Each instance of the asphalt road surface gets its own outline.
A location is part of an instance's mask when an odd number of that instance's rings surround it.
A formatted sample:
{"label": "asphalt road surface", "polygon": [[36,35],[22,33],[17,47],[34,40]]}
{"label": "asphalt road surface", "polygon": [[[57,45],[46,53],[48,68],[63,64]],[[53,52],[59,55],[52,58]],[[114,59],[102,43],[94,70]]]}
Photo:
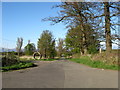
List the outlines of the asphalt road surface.
{"label": "asphalt road surface", "polygon": [[118,88],[118,71],[108,70],[99,69],[93,68],[80,64],[65,60],[58,60],[60,61],[56,61],[48,62],[50,61],[45,62],[41,61],[37,61],[36,64],[38,65],[37,67],[29,68],[23,70],[19,70],[10,72],[3,72],[2,75],[2,87],[5,88]]}

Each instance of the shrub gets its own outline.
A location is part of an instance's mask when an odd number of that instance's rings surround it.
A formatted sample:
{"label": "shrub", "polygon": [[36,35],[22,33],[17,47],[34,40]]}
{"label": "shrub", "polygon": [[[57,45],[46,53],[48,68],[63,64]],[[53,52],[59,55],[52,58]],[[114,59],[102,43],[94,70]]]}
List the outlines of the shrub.
{"label": "shrub", "polygon": [[90,54],[94,54],[98,52],[98,51],[95,45],[90,45],[88,48],[88,53]]}
{"label": "shrub", "polygon": [[0,70],[1,68],[3,72],[11,70],[15,70],[22,69],[30,67],[37,66],[30,62],[22,62],[20,63],[9,66],[4,67],[0,67]]}
{"label": "shrub", "polygon": [[119,60],[117,59],[119,59],[118,52],[109,52],[111,53],[105,52],[103,52],[98,54],[92,55],[91,59],[92,57],[92,60],[96,61],[100,61],[110,65],[118,65],[119,64]]}
{"label": "shrub", "polygon": [[13,65],[19,63],[18,57],[17,57],[13,54],[9,54],[3,57],[2,58],[2,64],[3,68],[4,66],[8,66]]}

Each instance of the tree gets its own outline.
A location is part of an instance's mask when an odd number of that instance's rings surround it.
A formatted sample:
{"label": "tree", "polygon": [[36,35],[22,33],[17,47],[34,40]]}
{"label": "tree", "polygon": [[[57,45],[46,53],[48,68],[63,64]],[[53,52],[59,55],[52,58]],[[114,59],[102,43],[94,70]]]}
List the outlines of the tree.
{"label": "tree", "polygon": [[43,32],[38,40],[38,47],[39,51],[42,55],[43,56],[45,57],[43,58],[49,58],[53,57],[54,59],[55,53],[55,39],[53,37],[52,33],[50,31],[46,30],[44,31]]}
{"label": "tree", "polygon": [[53,39],[52,44],[50,46],[50,56],[49,54],[50,58],[54,58],[55,57],[57,53],[55,47],[55,39]]}
{"label": "tree", "polygon": [[25,46],[24,51],[26,55],[32,55],[35,51],[36,50],[35,45],[34,43],[30,43],[30,41],[27,42],[29,43]]}
{"label": "tree", "polygon": [[59,16],[55,17],[51,17],[43,19],[45,20],[54,22],[53,23],[53,24],[61,22],[61,21],[65,23],[66,25],[67,23],[67,27],[74,27],[79,26],[80,28],[80,30],[82,34],[82,41],[78,41],[81,42],[83,46],[81,52],[82,54],[86,54],[87,52],[87,48],[85,42],[86,44],[86,36],[84,30],[85,30],[84,25],[89,22],[89,24],[91,19],[90,18],[92,14],[91,13],[89,9],[90,5],[89,3],[81,2],[64,2],[60,5],[55,6],[58,7],[62,8],[62,10],[60,10]]}
{"label": "tree", "polygon": [[18,52],[18,56],[20,56],[21,48],[23,44],[23,38],[18,38],[17,40],[17,44],[16,51]]}
{"label": "tree", "polygon": [[60,38],[58,40],[57,53],[60,58],[65,52],[64,49],[64,40]]}
{"label": "tree", "polygon": [[[71,52],[74,52],[72,54],[76,53],[80,53],[83,49],[82,50],[83,46],[82,39],[82,34],[80,30],[80,29],[79,25],[78,27],[72,28],[68,30],[65,41],[67,49],[68,47],[70,51],[71,49]],[[98,49],[99,42],[97,36],[98,38],[96,31],[93,30],[95,29],[91,29],[93,28],[89,25],[84,25],[84,30],[86,37],[86,44],[85,42],[88,53],[91,49],[95,48],[93,49],[96,50]]]}
{"label": "tree", "polygon": [[88,24],[94,28],[91,29],[97,30],[97,32],[99,36],[99,40],[101,40],[103,42],[104,39],[106,42],[106,51],[111,51],[112,47],[113,39],[115,42],[116,38],[118,40],[120,39],[118,34],[112,35],[112,34],[111,30],[115,30],[116,29],[115,26],[118,25],[119,25],[117,21],[112,19],[117,19],[114,17],[119,16],[120,12],[119,13],[120,7],[119,9],[120,3],[120,2],[64,2],[60,5],[56,5],[56,7],[60,7],[61,9],[58,15],[58,16],[46,18],[43,20],[48,21],[52,21],[52,24],[55,24],[60,22],[64,22],[67,26],[69,28],[74,28],[78,26],[80,27],[80,29],[82,36],[82,40],[80,41],[83,47],[82,46],[81,52],[82,54],[86,54],[87,50],[87,46],[86,41],[87,43],[86,34],[86,28],[84,26]]}
{"label": "tree", "polygon": [[81,32],[77,26],[76,28],[72,28],[68,30],[65,40],[66,47],[69,51],[74,52],[72,54],[76,53],[80,53],[82,45],[82,41],[81,43],[82,39],[81,35],[82,36]]}
{"label": "tree", "polygon": [[[112,50],[112,43],[114,43],[114,41],[119,39],[119,35],[116,33],[112,33],[115,32],[113,31],[118,32],[117,26],[119,25],[118,22],[117,18],[120,14],[119,9],[120,11],[119,5],[120,7],[120,2],[98,2],[100,3],[96,3],[92,5],[94,7],[92,7],[94,10],[95,11],[94,13],[94,17],[92,18],[98,19],[100,23],[97,23],[99,24],[95,26],[100,28],[100,32],[99,30],[100,33],[103,29],[104,30],[103,34],[105,39],[106,45],[106,51],[109,52]],[[95,14],[96,11],[97,12],[99,13],[97,14]],[[102,42],[104,40],[103,38]]]}
{"label": "tree", "polygon": [[[116,16],[120,15],[119,11],[120,9],[118,4],[116,3],[114,3],[110,2],[112,3],[107,2],[103,2],[104,6],[104,10],[105,22],[105,30],[106,44],[106,51],[109,52],[112,50],[112,41],[111,28],[113,24],[112,22],[110,22],[112,17],[115,16]],[[115,10],[114,11],[114,13],[111,13],[110,10],[111,9]],[[114,24],[114,25],[115,25],[116,24]],[[112,27],[112,29],[113,29],[113,28]]]}

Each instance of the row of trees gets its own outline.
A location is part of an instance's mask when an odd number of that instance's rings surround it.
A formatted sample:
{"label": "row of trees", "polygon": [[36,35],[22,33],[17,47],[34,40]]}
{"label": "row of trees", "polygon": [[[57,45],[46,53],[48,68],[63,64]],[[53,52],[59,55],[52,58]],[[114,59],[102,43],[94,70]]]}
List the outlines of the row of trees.
{"label": "row of trees", "polygon": [[45,32],[44,30],[42,34],[41,34],[39,39],[38,40],[38,50],[43,57],[46,58],[54,58],[55,56],[60,57],[67,55],[72,55],[67,53],[70,53],[68,52],[67,52],[67,48],[65,42],[65,40],[60,38],[57,40],[56,41],[52,34],[49,30],[45,30]]}
{"label": "row of trees", "polygon": [[120,7],[120,2],[64,2],[60,5],[56,5],[55,7],[60,7],[61,9],[58,16],[54,17],[51,17],[43,19],[45,21],[52,21],[52,23],[53,25],[60,22],[64,22],[69,30],[68,31],[66,38],[66,43],[68,47],[68,50],[74,50],[75,52],[79,52],[82,54],[87,54],[88,50],[89,52],[92,47],[93,51],[96,47],[99,47],[99,43],[105,41],[106,43],[106,51],[109,52],[112,50],[112,44],[116,39],[120,39],[117,33],[111,33],[111,30],[117,30],[116,27],[117,24],[118,26],[118,21],[116,21],[118,16],[120,15],[119,10],[120,10],[119,5]]}
{"label": "row of trees", "polygon": [[[36,51],[35,44],[34,43],[30,43],[30,40],[28,40],[28,44],[24,47],[24,51],[25,55],[31,55]],[[18,56],[20,56],[21,50],[23,43],[23,38],[18,38],[17,40],[17,44],[16,51],[18,52]]]}
{"label": "row of trees", "polygon": [[[64,39],[59,38],[57,41],[57,43],[51,32],[48,30],[43,31],[39,38],[37,44],[37,48],[39,49],[36,49],[34,43],[30,43],[30,40],[28,40],[28,44],[24,47],[24,54],[27,55],[33,55],[33,53],[37,51],[43,56],[41,57],[48,58],[54,58],[56,56],[60,57],[65,56],[70,56],[76,53],[80,53],[80,50],[82,50],[82,45],[84,44],[80,42],[82,42],[82,37],[80,37],[81,33],[80,32],[79,27],[74,28],[70,29],[69,29],[67,33],[66,38]],[[89,32],[87,36],[86,41],[87,39],[86,45],[88,48],[88,52],[86,53],[96,53],[98,48],[99,48],[99,43],[96,37],[90,34],[89,34],[90,32],[93,33],[93,30],[90,29],[92,29],[89,25],[87,26],[86,24],[86,28],[89,28]],[[21,49],[23,42],[23,38],[18,38],[17,43],[17,49],[16,47],[18,54],[19,55],[20,55]]]}
{"label": "row of trees", "polygon": [[[46,58],[54,58],[55,56],[59,57],[66,56],[70,56],[76,53],[80,53],[81,48],[82,46],[81,47],[81,42],[77,42],[82,40],[82,38],[80,36],[80,34],[79,29],[75,28],[68,30],[68,32],[65,39],[58,38],[60,39],[56,40],[55,39],[50,31],[46,30],[42,32],[44,33],[41,34],[39,39],[38,40],[38,50],[43,57]],[[88,50],[89,52],[86,53],[96,53],[98,48],[98,42],[96,38],[95,37],[88,34],[88,36],[87,40],[88,40],[87,44]]]}
{"label": "row of trees", "polygon": [[[77,53],[81,53],[81,55],[83,55],[89,53],[96,53],[98,50],[100,46],[100,42],[106,42],[106,52],[110,52],[112,49],[112,42],[113,44],[115,40],[119,40],[120,39],[117,33],[112,33],[111,30],[113,31],[118,30],[115,28],[119,25],[117,20],[116,19],[120,14],[119,12],[120,8],[119,9],[120,3],[118,2],[63,2],[59,5],[56,5],[55,8],[60,6],[61,10],[59,11],[59,15],[55,17],[49,17],[42,20],[47,21],[52,21],[52,23],[53,25],[60,22],[64,22],[65,23],[68,30],[66,37],[63,41],[63,39],[59,39],[56,47],[55,43],[56,44],[55,40],[56,41],[51,32],[47,30],[43,31],[43,32],[38,40],[38,50],[42,55],[43,57],[48,58],[54,58],[57,54],[57,56],[70,55]],[[28,50],[30,51],[31,44],[33,46],[35,46],[30,43],[28,43],[28,44],[25,48],[26,52]],[[22,47],[21,46],[21,44],[18,45],[18,48]],[[19,39],[18,42],[19,43]]]}

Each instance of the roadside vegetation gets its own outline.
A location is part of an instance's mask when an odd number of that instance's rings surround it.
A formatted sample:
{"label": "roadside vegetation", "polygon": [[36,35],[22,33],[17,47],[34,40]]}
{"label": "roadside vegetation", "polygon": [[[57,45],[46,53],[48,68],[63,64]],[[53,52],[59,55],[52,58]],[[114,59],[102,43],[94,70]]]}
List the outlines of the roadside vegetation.
{"label": "roadside vegetation", "polygon": [[111,64],[106,63],[101,61],[102,60],[93,60],[88,56],[82,56],[79,58],[73,58],[68,60],[72,61],[82,64],[87,65],[94,68],[108,69],[115,70],[120,70],[120,66],[119,65]]}
{"label": "roadside vegetation", "polygon": [[[54,6],[54,8],[58,8],[57,7],[61,8],[58,15],[56,16],[51,17],[43,18],[43,21],[51,21],[53,25],[54,24],[62,22],[66,24],[66,27],[68,30],[64,39],[60,37],[57,41],[56,39],[52,33],[48,30],[44,30],[40,36],[39,37],[37,42],[37,46],[35,46],[35,44],[30,42],[30,40],[28,40],[28,44],[24,47],[24,50],[22,50],[23,40],[25,39],[21,38],[17,38],[17,45],[16,49],[19,60],[18,61],[16,57],[9,58],[12,56],[4,57],[2,58],[3,64],[3,65],[2,69],[6,70],[15,69],[32,66],[33,64],[29,62],[22,62],[25,61],[35,60],[46,61],[53,61],[58,59],[62,57],[68,58],[72,58],[71,61],[73,61],[91,66],[91,67],[109,69],[118,70],[118,65],[120,65],[119,61],[118,60],[118,51],[120,50],[113,51],[112,48],[112,44],[116,44],[119,45],[120,36],[119,36],[117,28],[118,24],[117,20],[112,20],[114,19],[118,19],[114,17],[118,17],[119,13],[119,3],[115,2],[95,2],[97,3],[91,2],[88,3],[84,2],[63,2],[59,5]],[[21,58],[21,56],[29,56],[33,57],[34,52],[39,52],[39,56],[35,55],[40,59],[26,58]],[[102,47],[101,43],[105,42],[106,44],[106,50],[102,50]],[[115,33],[112,33],[114,29]],[[14,54],[16,55],[16,51]],[[57,57],[59,58],[54,58]]]}
{"label": "roadside vegetation", "polygon": [[[44,18],[43,21],[51,21],[53,25],[54,24],[62,22],[66,24],[66,26],[68,29],[66,36],[63,42],[61,41],[63,40],[59,40],[60,44],[59,51],[62,57],[63,56],[72,56],[72,59],[69,59],[76,62],[84,64],[97,68],[111,69],[118,70],[118,66],[120,65],[118,59],[118,52],[112,50],[112,44],[116,44],[119,45],[119,43],[120,37],[118,33],[113,33],[112,34],[113,30],[118,31],[118,29],[114,27],[117,26],[118,26],[118,22],[114,22],[113,19],[113,17],[117,17],[119,14],[119,8],[117,8],[119,5],[119,3],[107,2],[98,2],[94,3],[92,2],[88,3],[84,2],[64,2],[59,5],[53,6],[56,8],[61,8],[58,15],[52,17]],[[104,45],[105,51],[101,50],[101,46],[102,48],[101,42],[105,42],[106,44],[106,48]],[[114,11],[114,12],[112,11],[113,9]],[[88,57],[89,55],[89,59]]]}
{"label": "roadside vegetation", "polygon": [[12,52],[11,54],[5,55],[1,57],[1,61],[0,62],[1,64],[0,69],[2,72],[14,70],[22,69],[30,67],[32,67],[36,66],[36,65],[29,61],[22,61],[18,58],[20,57],[15,56]]}

